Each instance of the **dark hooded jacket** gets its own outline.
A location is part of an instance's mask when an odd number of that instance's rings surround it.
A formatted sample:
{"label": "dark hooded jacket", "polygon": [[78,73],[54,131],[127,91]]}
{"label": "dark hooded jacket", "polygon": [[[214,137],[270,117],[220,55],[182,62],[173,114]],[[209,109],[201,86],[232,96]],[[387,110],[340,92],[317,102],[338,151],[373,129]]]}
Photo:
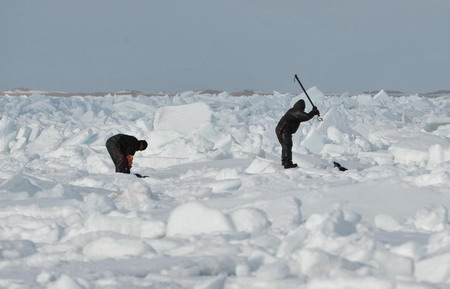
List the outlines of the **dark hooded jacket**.
{"label": "dark hooded jacket", "polygon": [[133,155],[134,157],[135,152],[139,150],[140,146],[140,142],[139,141],[136,137],[128,135],[120,134],[113,136],[112,138],[114,141],[120,148],[121,153],[126,156],[129,155]]}
{"label": "dark hooded jacket", "polygon": [[304,111],[305,107],[305,103],[303,99],[297,101],[294,106],[285,113],[285,114],[280,120],[276,128],[277,133],[285,133],[294,134],[298,129],[301,122],[307,121],[314,117],[317,114],[313,111],[306,113]]}

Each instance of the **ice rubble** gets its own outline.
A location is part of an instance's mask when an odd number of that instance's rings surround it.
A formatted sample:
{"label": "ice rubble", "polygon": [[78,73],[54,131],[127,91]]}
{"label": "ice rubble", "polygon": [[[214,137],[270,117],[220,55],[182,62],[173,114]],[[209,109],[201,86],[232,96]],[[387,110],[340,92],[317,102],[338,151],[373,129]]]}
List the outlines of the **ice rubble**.
{"label": "ice rubble", "polygon": [[[1,96],[0,147],[0,286],[14,288],[133,288],[160,287],[187,288],[421,288],[444,288],[450,284],[450,229],[448,225],[450,153],[448,97],[428,98],[417,96],[390,97],[384,90],[373,97],[366,94],[328,97],[315,87],[308,92],[322,112],[323,122],[315,120],[302,124],[294,139],[294,160],[300,164],[300,169],[284,171],[279,164],[280,149],[273,131],[277,120],[294,102],[305,95],[277,94],[233,97],[226,93],[214,95],[186,92],[173,96],[46,97],[38,94],[20,97]],[[132,134],[149,142],[148,150],[136,155],[133,171],[148,175],[146,179],[113,173],[113,166],[104,147],[107,137],[119,132]],[[332,168],[331,160],[337,160],[350,169],[343,173]]]}

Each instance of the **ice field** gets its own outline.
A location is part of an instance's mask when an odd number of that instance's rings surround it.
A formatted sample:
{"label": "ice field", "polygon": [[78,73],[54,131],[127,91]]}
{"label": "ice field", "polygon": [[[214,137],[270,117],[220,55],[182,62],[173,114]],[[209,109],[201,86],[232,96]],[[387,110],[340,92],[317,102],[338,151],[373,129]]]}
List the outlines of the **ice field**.
{"label": "ice field", "polygon": [[[450,96],[428,97],[416,95],[392,96],[382,90],[375,95],[345,93],[339,96],[325,95],[315,86],[307,91],[323,116],[323,122],[314,118],[302,124],[294,137],[293,159],[300,167],[286,170],[280,164],[281,149],[274,131],[277,121],[299,98],[306,99],[308,112],[311,108],[304,94],[277,93],[234,96],[229,93],[185,92],[173,95],[46,96],[38,93],[20,96],[0,95],[0,288],[93,289],[169,288],[224,289],[251,288],[284,289],[413,289],[450,288],[450,231],[448,210],[450,206]],[[129,134],[148,141],[148,150],[136,153],[132,172],[150,176],[140,179],[133,175],[117,174],[105,146],[106,139],[117,133]],[[335,160],[349,170],[342,172],[332,166]]]}

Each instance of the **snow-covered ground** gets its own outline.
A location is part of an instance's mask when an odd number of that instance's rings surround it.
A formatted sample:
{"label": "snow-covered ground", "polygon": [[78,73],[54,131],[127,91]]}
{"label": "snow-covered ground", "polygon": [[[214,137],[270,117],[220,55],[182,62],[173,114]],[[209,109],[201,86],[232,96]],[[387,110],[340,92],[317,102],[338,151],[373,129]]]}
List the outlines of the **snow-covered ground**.
{"label": "snow-covered ground", "polygon": [[[382,91],[375,95],[355,95],[327,96],[314,87],[308,92],[323,115],[323,122],[314,119],[301,125],[294,137],[294,160],[300,168],[285,170],[280,165],[280,148],[273,130],[279,119],[294,102],[306,96],[281,93],[241,96],[187,92],[169,96],[86,96],[54,97],[35,94],[28,96],[0,95],[0,288],[96,289],[163,288],[233,289],[238,288],[297,288],[412,289],[450,288],[450,231],[448,211],[450,207],[450,96],[430,98],[415,95],[394,97]],[[148,150],[136,153],[132,172],[150,176],[141,180],[133,175],[117,174],[104,145],[107,138],[117,133],[126,133],[148,141]],[[333,160],[350,169],[342,172],[333,167]]]}

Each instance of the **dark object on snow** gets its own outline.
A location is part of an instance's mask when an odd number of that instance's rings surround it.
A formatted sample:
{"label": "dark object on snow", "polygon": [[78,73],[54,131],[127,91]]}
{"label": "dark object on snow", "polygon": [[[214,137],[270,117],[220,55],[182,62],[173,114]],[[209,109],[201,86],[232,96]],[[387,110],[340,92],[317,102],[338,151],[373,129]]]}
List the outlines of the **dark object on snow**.
{"label": "dark object on snow", "polygon": [[116,172],[130,174],[130,170],[132,166],[133,158],[136,151],[141,151],[147,149],[147,142],[144,140],[139,140],[133,136],[122,134],[117,134],[106,141],[106,147],[112,159],[116,169]]}
{"label": "dark object on snow", "polygon": [[305,105],[305,101],[301,99],[302,100],[297,101],[293,107],[287,111],[283,117],[281,118],[276,127],[276,134],[279,141],[282,147],[282,158],[281,156],[282,165],[286,168],[293,165],[292,160],[292,136],[298,129],[301,122],[308,121],[316,115],[320,114],[316,106],[308,113],[304,113]]}
{"label": "dark object on snow", "polygon": [[140,174],[136,173],[135,175],[139,178],[146,178],[150,176],[143,176]]}
{"label": "dark object on snow", "polygon": [[345,171],[348,169],[344,167],[343,167],[338,163],[337,162],[333,162],[334,166],[335,167],[336,167],[341,171]]}

